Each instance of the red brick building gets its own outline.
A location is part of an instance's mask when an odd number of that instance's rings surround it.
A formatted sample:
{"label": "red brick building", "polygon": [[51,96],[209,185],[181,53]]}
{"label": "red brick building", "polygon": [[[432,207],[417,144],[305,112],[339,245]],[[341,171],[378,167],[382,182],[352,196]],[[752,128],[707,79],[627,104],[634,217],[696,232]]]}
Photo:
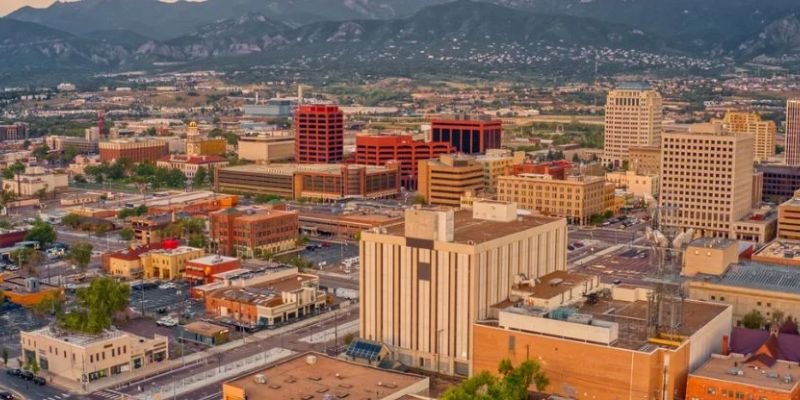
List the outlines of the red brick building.
{"label": "red brick building", "polygon": [[404,187],[415,190],[418,171],[418,161],[436,158],[441,154],[447,154],[453,151],[452,146],[446,142],[426,142],[419,140],[415,140],[409,135],[365,135],[356,137],[356,154],[355,163],[363,165],[374,165],[381,166],[392,160],[398,161],[400,165],[401,182]]}
{"label": "red brick building", "polygon": [[548,162],[544,162],[535,164],[529,163],[513,165],[506,167],[505,175],[535,174],[550,175],[553,179],[564,180],[572,168],[572,165],[569,161],[561,160],[560,161]]}
{"label": "red brick building", "polygon": [[297,108],[294,119],[295,137],[295,162],[300,163],[337,163],[343,160],[343,151],[344,121],[343,114],[337,106],[331,105],[302,105]]}
{"label": "red brick building", "polygon": [[160,140],[115,140],[117,141],[101,142],[99,145],[100,157],[101,161],[107,161],[109,162],[125,158],[137,163],[139,162],[150,161],[154,162],[158,160],[162,157],[169,154],[168,143]]}
{"label": "red brick building", "polygon": [[469,154],[480,154],[491,148],[501,148],[502,136],[502,121],[498,120],[465,120],[456,119],[454,120],[433,120],[431,128],[431,142],[449,142],[453,148],[462,153]]}
{"label": "red brick building", "polygon": [[241,266],[240,260],[238,258],[219,255],[211,255],[187,261],[184,272],[184,276],[187,280],[191,280],[195,285],[213,283],[215,280],[214,275],[232,270],[237,269]]}
{"label": "red brick building", "polygon": [[231,208],[209,214],[211,226],[211,240],[221,254],[232,256],[258,257],[266,253],[276,253],[294,248],[298,233],[299,225],[297,211],[288,211],[284,209],[260,207],[251,207],[249,208]]}

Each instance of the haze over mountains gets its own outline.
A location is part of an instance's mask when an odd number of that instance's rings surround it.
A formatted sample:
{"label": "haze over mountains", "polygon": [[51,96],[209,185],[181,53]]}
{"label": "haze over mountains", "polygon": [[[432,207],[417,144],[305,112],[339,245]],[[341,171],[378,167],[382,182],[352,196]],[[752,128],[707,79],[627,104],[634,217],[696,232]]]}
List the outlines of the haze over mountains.
{"label": "haze over mountains", "polygon": [[[46,9],[23,8],[0,20],[0,56],[17,60],[13,65],[0,66],[0,73],[31,72],[46,70],[100,70],[142,67],[157,62],[223,62],[227,65],[263,63],[290,63],[301,67],[328,62],[343,68],[357,68],[370,63],[406,61],[402,65],[388,66],[390,72],[405,73],[439,60],[484,65],[488,68],[542,68],[546,72],[571,59],[619,60],[618,67],[637,67],[635,59],[644,59],[641,68],[713,68],[701,62],[708,57],[794,66],[800,57],[800,5],[796,0],[634,0],[492,0],[487,2],[432,0],[214,0],[197,3],[163,3],[156,0],[85,0],[69,3],[57,3]],[[643,52],[639,55],[608,56],[617,50]],[[659,59],[659,55],[676,58],[676,62]]]}

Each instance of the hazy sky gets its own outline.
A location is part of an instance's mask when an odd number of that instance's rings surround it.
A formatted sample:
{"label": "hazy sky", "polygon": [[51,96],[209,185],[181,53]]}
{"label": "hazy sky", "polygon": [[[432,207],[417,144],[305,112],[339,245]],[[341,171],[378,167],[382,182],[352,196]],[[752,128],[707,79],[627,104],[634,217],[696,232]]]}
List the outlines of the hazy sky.
{"label": "hazy sky", "polygon": [[[46,7],[53,3],[56,0],[0,0],[0,16],[3,16],[21,7],[25,6],[42,7]],[[162,0],[160,1],[173,2],[177,0]],[[73,0],[66,0],[69,1],[75,1]],[[198,0],[191,0],[196,1]]]}

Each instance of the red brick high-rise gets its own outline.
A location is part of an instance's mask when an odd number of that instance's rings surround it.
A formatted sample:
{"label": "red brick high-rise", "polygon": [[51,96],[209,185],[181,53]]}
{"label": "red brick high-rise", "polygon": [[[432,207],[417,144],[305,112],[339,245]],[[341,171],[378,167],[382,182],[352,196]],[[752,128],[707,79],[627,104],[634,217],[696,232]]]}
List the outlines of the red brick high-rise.
{"label": "red brick high-rise", "polygon": [[400,163],[402,185],[409,189],[415,189],[418,171],[418,161],[436,158],[441,154],[446,154],[454,151],[448,142],[426,142],[419,140],[415,141],[411,135],[364,135],[356,137],[356,164],[384,166],[388,161],[394,160]]}
{"label": "red brick high-rise", "polygon": [[340,109],[333,105],[302,105],[297,108],[294,119],[295,133],[295,162],[300,163],[337,163],[342,161],[343,155],[344,117]]}
{"label": "red brick high-rise", "polygon": [[502,121],[498,120],[477,120],[455,119],[453,120],[433,120],[431,128],[432,132],[431,141],[436,142],[448,142],[461,153],[470,154],[478,154],[485,153],[486,149],[501,148],[502,134]]}

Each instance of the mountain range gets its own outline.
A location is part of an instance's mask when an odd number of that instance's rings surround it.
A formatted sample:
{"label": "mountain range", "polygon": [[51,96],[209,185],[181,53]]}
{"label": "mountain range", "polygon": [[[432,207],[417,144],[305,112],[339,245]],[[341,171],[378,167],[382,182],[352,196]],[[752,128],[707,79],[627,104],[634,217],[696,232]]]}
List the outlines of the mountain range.
{"label": "mountain range", "polygon": [[163,62],[235,67],[281,65],[302,68],[335,67],[347,71],[408,73],[447,71],[457,64],[462,72],[528,70],[549,73],[587,72],[599,63],[609,71],[632,69],[694,68],[713,69],[722,64],[710,60],[756,61],[794,66],[800,57],[800,4],[795,0],[576,0],[489,0],[485,2],[436,0],[210,0],[203,2],[164,3],[156,0],[84,0],[55,4],[45,9],[23,8],[0,20],[0,57],[16,62],[0,64],[0,79],[40,72],[116,70],[130,68],[145,68]]}

